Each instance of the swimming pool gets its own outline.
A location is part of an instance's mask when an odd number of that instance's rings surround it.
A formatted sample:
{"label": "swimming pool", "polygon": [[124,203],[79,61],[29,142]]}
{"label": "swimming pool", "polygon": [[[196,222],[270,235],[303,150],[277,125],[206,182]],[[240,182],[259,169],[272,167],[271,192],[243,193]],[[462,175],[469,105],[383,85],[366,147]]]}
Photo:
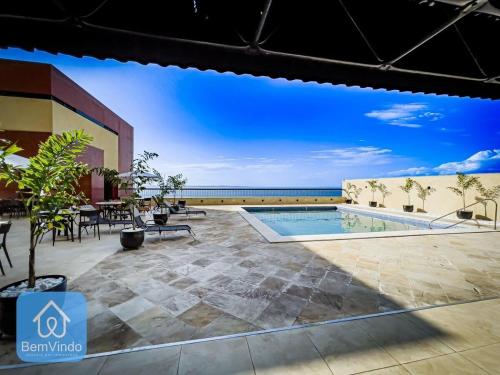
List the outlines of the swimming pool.
{"label": "swimming pool", "polygon": [[446,229],[450,224],[441,222],[433,223],[433,229],[429,230],[429,220],[366,210],[338,205],[340,206],[297,206],[285,207],[281,206],[257,207],[243,207],[242,216],[270,242],[278,242],[294,240],[336,239],[349,238],[359,238],[410,235],[436,233],[445,231],[449,233],[458,230],[464,230],[464,226],[458,226],[451,229]]}

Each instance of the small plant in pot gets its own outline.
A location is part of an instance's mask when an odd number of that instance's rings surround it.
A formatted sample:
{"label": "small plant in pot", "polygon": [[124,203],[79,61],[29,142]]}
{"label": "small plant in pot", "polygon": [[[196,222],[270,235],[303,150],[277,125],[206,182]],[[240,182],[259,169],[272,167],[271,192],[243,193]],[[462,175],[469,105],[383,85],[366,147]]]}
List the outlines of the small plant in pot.
{"label": "small plant in pot", "polygon": [[470,210],[466,210],[466,192],[470,189],[479,184],[479,180],[478,177],[462,174],[464,173],[457,173],[457,179],[456,186],[452,186],[447,188],[457,195],[462,198],[463,208],[456,211],[457,217],[464,220],[468,220],[472,218],[474,212]]}
{"label": "small plant in pot", "polygon": [[157,208],[161,212],[153,212],[153,219],[156,224],[165,225],[168,219],[169,214],[167,209],[166,211],[164,202],[167,195],[171,192],[172,188],[170,184],[170,180],[163,175],[155,169],[153,169],[153,172],[156,177],[155,179],[158,184],[159,189],[159,193],[152,198],[156,201]]}
{"label": "small plant in pot", "polygon": [[370,189],[372,193],[372,201],[369,202],[369,206],[372,207],[377,207],[377,203],[375,200],[375,193],[378,189],[378,181],[376,180],[368,180],[367,182],[370,187]]}
{"label": "small plant in pot", "polygon": [[421,184],[416,181],[414,181],[415,188],[417,189],[417,195],[419,199],[421,199],[422,203],[422,207],[421,209],[417,209],[418,212],[426,212],[425,209],[425,202],[428,197],[434,192],[436,191],[436,189],[429,186],[425,188]]}
{"label": "small plant in pot", "polygon": [[476,218],[484,220],[491,220],[487,215],[487,204],[489,199],[494,200],[498,200],[500,197],[500,185],[497,185],[490,188],[485,188],[479,181],[477,185],[477,189],[481,195],[475,198],[476,202],[481,202],[484,208],[484,215],[476,215]]}
{"label": "small plant in pot", "polygon": [[[38,154],[30,159],[29,164],[26,168],[17,168],[6,165],[0,159],[0,180],[5,180],[7,184],[15,184],[20,189],[29,190],[30,194],[23,195],[23,201],[29,222],[29,268],[28,279],[19,281],[0,288],[0,329],[4,334],[15,335],[16,331],[16,302],[19,295],[24,292],[43,292],[66,291],[67,278],[62,275],[52,275],[36,276],[35,267],[36,248],[43,233],[53,230],[64,229],[66,219],[61,214],[61,210],[77,205],[84,200],[84,196],[76,191],[79,179],[89,173],[88,165],[76,161],[77,157],[83,153],[93,138],[81,131],[74,131],[50,136],[46,141],[40,144]],[[43,220],[39,219],[43,214]],[[71,214],[71,211],[65,212]]]}
{"label": "small plant in pot", "polygon": [[171,188],[173,192],[174,195],[173,200],[173,204],[176,205],[176,195],[177,191],[180,191],[182,196],[182,191],[187,183],[187,179],[182,176],[184,175],[180,174],[179,174],[172,176],[168,176],[167,183]]}
{"label": "small plant in pot", "polygon": [[352,198],[354,195],[354,201],[355,203],[361,191],[361,189],[356,187],[356,185],[349,182],[347,182],[344,191],[346,194],[348,198],[346,198],[345,203],[350,204],[354,203]]}
{"label": "small plant in pot", "polygon": [[144,229],[136,227],[135,216],[140,204],[141,193],[146,189],[145,185],[156,178],[153,174],[150,173],[150,168],[147,162],[159,156],[158,154],[145,151],[133,160],[130,169],[130,175],[127,181],[122,184],[121,188],[132,188],[132,193],[122,199],[125,206],[130,211],[132,218],[132,228],[127,228],[120,231],[120,241],[123,248],[129,250],[137,249],[144,243]]}
{"label": "small plant in pot", "polygon": [[404,185],[399,186],[401,190],[407,194],[408,201],[408,205],[403,205],[403,210],[406,212],[413,212],[414,208],[414,207],[411,203],[411,191],[413,188],[415,180],[411,178],[406,178],[405,183]]}
{"label": "small plant in pot", "polygon": [[382,196],[382,202],[380,206],[381,207],[385,207],[385,198],[390,195],[392,194],[388,189],[386,185],[382,183],[381,182],[378,186],[378,190],[379,190]]}

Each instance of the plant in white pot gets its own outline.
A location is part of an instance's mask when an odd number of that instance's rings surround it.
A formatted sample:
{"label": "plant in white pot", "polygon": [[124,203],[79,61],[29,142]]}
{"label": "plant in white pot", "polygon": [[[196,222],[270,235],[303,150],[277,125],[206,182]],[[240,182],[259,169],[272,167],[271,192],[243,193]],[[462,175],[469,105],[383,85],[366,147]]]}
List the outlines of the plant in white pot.
{"label": "plant in white pot", "polygon": [[[47,291],[66,291],[67,278],[62,275],[52,275],[36,276],[35,265],[36,248],[42,235],[48,231],[64,229],[73,214],[68,208],[75,206],[85,200],[83,194],[77,192],[78,182],[80,178],[89,173],[89,169],[87,165],[76,160],[85,151],[92,138],[81,130],[76,131],[65,132],[60,135],[53,134],[44,142],[40,144],[37,155],[29,159],[29,165],[24,168],[17,168],[0,161],[0,180],[5,180],[7,184],[16,184],[18,188],[30,192],[23,195],[23,202],[26,209],[29,225],[29,265],[28,279],[19,281],[0,288],[0,330],[5,334],[15,335],[15,318],[17,297],[22,293],[28,291],[42,292]],[[20,151],[17,147],[11,145],[2,155]]]}
{"label": "plant in white pot", "polygon": [[378,186],[378,190],[379,190],[382,196],[382,202],[380,206],[381,207],[385,207],[385,198],[390,195],[392,194],[388,189],[386,185],[382,183],[381,182]]}
{"label": "plant in white pot", "polygon": [[414,182],[415,187],[417,190],[417,195],[419,199],[421,199],[422,203],[422,207],[421,209],[417,209],[418,212],[426,212],[425,209],[425,202],[428,197],[434,192],[436,191],[436,189],[429,186],[425,188],[419,182],[415,181]]}
{"label": "plant in white pot", "polygon": [[414,208],[414,207],[411,203],[411,191],[413,188],[415,180],[411,178],[406,178],[405,183],[404,185],[399,186],[401,190],[407,194],[407,205],[403,205],[403,210],[406,212],[413,212]]}
{"label": "plant in white pot", "polygon": [[456,186],[451,186],[447,188],[457,195],[462,199],[463,208],[456,211],[456,213],[458,218],[465,220],[471,219],[473,215],[473,211],[469,210],[466,210],[467,203],[466,198],[466,192],[479,184],[479,178],[474,176],[466,175],[462,173],[457,173],[457,177]]}
{"label": "plant in white pot", "polygon": [[121,187],[131,189],[131,193],[122,199],[125,207],[129,210],[132,217],[132,228],[127,228],[120,231],[120,241],[123,248],[128,250],[137,249],[141,246],[144,241],[144,229],[136,227],[135,216],[140,204],[141,193],[146,189],[146,184],[156,178],[150,171],[149,162],[151,160],[158,157],[158,154],[145,151],[133,160],[130,168],[130,172]]}
{"label": "plant in white pot", "polygon": [[378,181],[376,180],[368,180],[367,182],[370,187],[370,189],[372,193],[372,201],[369,202],[369,206],[372,207],[377,207],[377,201],[375,201],[375,193],[378,189]]}
{"label": "plant in white pot", "polygon": [[[344,191],[346,193],[347,197],[345,202],[348,204],[355,203],[358,197],[361,192],[361,188],[359,188],[354,184],[347,182]],[[353,201],[353,195],[355,199]]]}
{"label": "plant in white pot", "polygon": [[481,195],[476,197],[475,196],[476,201],[481,202],[484,208],[484,215],[480,215],[483,217],[478,217],[479,215],[475,217],[485,220],[491,220],[487,215],[487,205],[490,199],[497,201],[500,197],[500,185],[493,186],[489,188],[485,188],[479,181],[477,185],[477,189]]}

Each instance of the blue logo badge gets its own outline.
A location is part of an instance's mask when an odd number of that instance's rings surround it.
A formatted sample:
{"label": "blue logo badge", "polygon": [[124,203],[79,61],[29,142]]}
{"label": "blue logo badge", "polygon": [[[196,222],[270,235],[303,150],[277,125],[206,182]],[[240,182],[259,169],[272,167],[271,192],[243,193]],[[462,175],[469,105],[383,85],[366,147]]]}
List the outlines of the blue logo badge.
{"label": "blue logo badge", "polygon": [[36,293],[23,293],[17,300],[17,331],[16,348],[18,357],[25,362],[51,362],[78,361],[82,359],[86,353],[87,339],[87,310],[85,297],[81,293],[73,292],[40,292]]}

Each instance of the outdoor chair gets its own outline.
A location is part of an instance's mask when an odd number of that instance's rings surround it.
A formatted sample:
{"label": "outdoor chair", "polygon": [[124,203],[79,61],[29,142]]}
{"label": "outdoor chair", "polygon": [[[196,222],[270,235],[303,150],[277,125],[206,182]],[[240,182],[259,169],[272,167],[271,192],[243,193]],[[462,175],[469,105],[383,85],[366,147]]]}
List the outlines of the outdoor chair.
{"label": "outdoor chair", "polygon": [[145,232],[158,232],[161,237],[161,232],[166,232],[187,231],[194,239],[196,238],[193,229],[188,225],[161,225],[157,224],[152,220],[147,220],[145,223],[139,213],[136,210],[134,213],[134,218],[136,226],[145,230]]}
{"label": "outdoor chair", "polygon": [[128,225],[132,225],[132,219],[127,219],[132,216],[130,211],[125,211],[121,209],[110,216],[106,216],[103,211],[100,212],[103,214],[99,216],[99,224],[109,225],[109,232],[111,235],[111,228],[117,225],[123,225],[124,227]]}
{"label": "outdoor chair", "polygon": [[[2,247],[5,254],[11,269],[13,267],[8,252],[6,244],[6,240],[7,234],[10,230],[11,226],[11,222],[9,221],[8,223],[4,224],[0,224],[0,234],[1,236],[3,233],[3,238],[0,247]],[[2,275],[6,275],[2,264],[0,259],[0,269],[2,273]]]}
{"label": "outdoor chair", "polygon": [[152,199],[150,198],[143,198],[145,199],[141,200],[140,206],[138,208],[140,213],[149,212],[152,208]]}
{"label": "outdoor chair", "polygon": [[165,202],[165,204],[171,214],[182,214],[187,216],[191,215],[202,214],[206,216],[207,215],[206,211],[202,210],[191,209],[191,208],[184,206],[186,207],[174,206],[167,202]]}
{"label": "outdoor chair", "polygon": [[98,210],[92,210],[84,209],[80,211],[79,215],[78,232],[78,238],[81,243],[81,234],[83,229],[88,233],[88,229],[89,227],[93,228],[94,236],[95,238],[96,232],[97,227],[97,234],[100,241],[100,230],[99,226],[100,222],[100,214]]}

